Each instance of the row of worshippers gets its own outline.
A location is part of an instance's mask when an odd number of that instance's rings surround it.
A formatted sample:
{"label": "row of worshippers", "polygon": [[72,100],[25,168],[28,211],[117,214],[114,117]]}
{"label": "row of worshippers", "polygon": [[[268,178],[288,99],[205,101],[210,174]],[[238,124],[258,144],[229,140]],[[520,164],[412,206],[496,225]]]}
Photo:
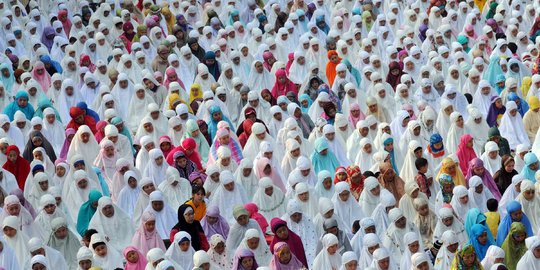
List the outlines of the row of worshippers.
{"label": "row of worshippers", "polygon": [[[385,250],[369,252],[366,261],[376,269],[403,268],[398,260],[392,263],[387,254],[396,254],[407,263],[419,251],[429,248],[428,258],[437,265],[433,237],[429,236],[427,224],[438,224],[429,213],[452,206],[454,218],[465,225],[470,208],[487,214],[497,199],[502,218],[514,199],[521,203],[533,229],[539,227],[530,185],[521,199],[521,182],[536,181],[538,142],[540,82],[537,67],[538,4],[469,1],[461,3],[439,1],[406,3],[303,2],[299,0],[285,3],[248,1],[244,3],[213,1],[207,4],[182,2],[93,3],[28,1],[0,3],[2,32],[0,76],[1,120],[0,142],[5,216],[19,216],[19,227],[10,220],[7,225],[20,267],[43,263],[41,256],[26,253],[25,246],[36,246],[16,235],[47,240],[60,229],[84,240],[93,258],[82,260],[85,270],[94,265],[113,269],[124,261],[133,263],[146,258],[154,269],[166,257],[175,268],[190,268],[196,261],[188,249],[210,251],[213,242],[224,269],[254,269],[258,266],[331,269],[353,261],[345,240],[356,249],[357,264],[364,266],[357,244],[368,238],[358,234],[361,220],[371,217]],[[420,212],[415,203],[420,193],[425,194],[419,230],[423,244],[417,249],[404,249],[401,225],[415,221]],[[286,247],[274,245],[268,252],[279,255],[271,262],[262,242],[279,239],[274,218],[282,218],[301,239]],[[250,204],[244,207],[259,226],[258,238],[237,228],[219,234],[227,241],[211,241],[215,231],[206,228],[203,219],[218,227],[246,224],[245,212],[232,206]],[[469,237],[476,256],[483,257],[476,238],[458,231],[461,245],[456,267],[460,268],[464,257],[471,258],[471,248],[465,246]],[[137,234],[152,240],[173,249],[167,254],[132,243]],[[71,265],[80,262],[67,247],[63,253]],[[64,215],[65,226],[52,226],[55,215]],[[302,233],[308,219],[312,219],[314,232]],[[253,256],[239,245],[245,237]],[[425,267],[427,261],[419,257],[413,267]],[[130,243],[143,254],[130,250],[119,256]],[[155,215],[153,231],[149,214]],[[194,221],[201,221],[202,232]],[[169,269],[167,262],[158,269]]]}

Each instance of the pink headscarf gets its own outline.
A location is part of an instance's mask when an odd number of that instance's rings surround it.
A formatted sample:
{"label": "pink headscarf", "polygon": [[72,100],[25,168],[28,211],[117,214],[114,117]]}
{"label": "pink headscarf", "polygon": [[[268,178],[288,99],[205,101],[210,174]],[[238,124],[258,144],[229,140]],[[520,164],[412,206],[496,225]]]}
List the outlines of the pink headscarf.
{"label": "pink headscarf", "polygon": [[270,263],[270,268],[274,270],[291,270],[302,269],[304,266],[302,262],[291,252],[291,256],[290,260],[286,265],[281,263],[279,260],[279,252],[289,245],[285,242],[278,242],[278,243],[274,245],[274,247],[272,259]]}
{"label": "pink headscarf", "polygon": [[[276,78],[276,81],[271,91],[273,97],[277,99],[280,96],[284,96],[289,92],[293,92],[297,95],[298,94],[298,90],[295,84],[287,78],[286,71],[283,69],[278,69],[275,74]],[[280,78],[285,78],[285,82],[281,83],[279,81]]]}
{"label": "pink headscarf", "polygon": [[138,249],[141,253],[146,254],[150,249],[155,248],[159,248],[166,252],[165,246],[156,229],[150,232],[145,229],[145,223],[156,220],[155,216],[152,212],[145,211],[141,217],[141,223],[139,227],[135,233],[132,239],[132,245]]}
{"label": "pink headscarf", "polygon": [[[169,67],[166,69],[165,76],[165,80],[163,83],[166,87],[168,89],[171,82],[178,82],[183,90],[185,87],[179,76],[176,71],[173,67]],[[177,79],[175,80],[170,80],[170,78],[168,77],[175,75],[176,75]]]}
{"label": "pink headscarf", "polygon": [[264,177],[269,177],[272,181],[274,185],[278,187],[285,193],[286,189],[282,180],[280,176],[276,173],[274,168],[272,168],[271,174],[267,175],[264,172],[264,168],[268,165],[272,166],[272,165],[269,159],[265,157],[260,157],[256,162],[256,176],[260,179]]}
{"label": "pink headscarf", "polygon": [[[470,25],[465,26],[464,31],[467,37],[475,39],[477,38],[477,34],[474,31],[474,26],[469,24]],[[471,36],[468,35],[470,34],[466,32],[470,32],[471,30],[473,33],[473,35]]]}
{"label": "pink headscarf", "polygon": [[468,166],[470,161],[477,157],[473,147],[468,147],[466,146],[469,141],[473,140],[472,136],[468,134],[465,134],[461,136],[460,140],[460,144],[458,145],[458,149],[456,152],[456,154],[459,160],[459,164],[463,174],[467,173]]}
{"label": "pink headscarf", "polygon": [[65,136],[66,138],[61,149],[60,155],[59,158],[65,159],[67,158],[67,154],[69,150],[71,142],[68,138],[70,137],[68,136],[74,135],[76,134],[76,130],[72,128],[67,128],[65,132]]}
{"label": "pink headscarf", "polygon": [[[45,68],[44,63],[40,61],[36,61],[33,68],[32,72],[32,76],[40,85],[42,90],[46,93],[51,85],[51,77]],[[38,70],[42,70],[43,72],[41,75],[37,73]]]}
{"label": "pink headscarf", "polygon": [[250,216],[250,218],[255,220],[259,225],[262,231],[265,233],[269,225],[266,219],[263,215],[258,212],[258,207],[256,204],[252,203],[248,203],[244,205],[244,208],[249,212]]}
{"label": "pink headscarf", "polygon": [[[147,262],[145,255],[142,254],[137,248],[132,246],[129,246],[124,249],[123,253],[124,257],[126,260],[125,270],[143,270],[146,268]],[[127,254],[132,251],[133,251],[137,253],[138,255],[138,261],[135,263],[129,262]]]}
{"label": "pink headscarf", "polygon": [[[360,107],[358,103],[353,103],[350,105],[349,112],[349,121],[352,126],[352,127],[356,127],[356,126],[359,121],[364,120],[366,116],[365,116]],[[360,112],[360,113],[358,117],[354,117],[352,113],[352,111],[359,110]]]}
{"label": "pink headscarf", "polygon": [[[499,200],[501,199],[501,195],[499,190],[488,170],[484,168],[484,171],[482,175],[478,175],[482,180],[482,184],[490,190],[490,191],[493,195],[495,199]],[[477,158],[473,158],[469,163],[469,166],[466,177],[468,183],[471,177],[475,176],[474,171],[476,168],[480,168],[484,167],[484,163],[481,159]]]}

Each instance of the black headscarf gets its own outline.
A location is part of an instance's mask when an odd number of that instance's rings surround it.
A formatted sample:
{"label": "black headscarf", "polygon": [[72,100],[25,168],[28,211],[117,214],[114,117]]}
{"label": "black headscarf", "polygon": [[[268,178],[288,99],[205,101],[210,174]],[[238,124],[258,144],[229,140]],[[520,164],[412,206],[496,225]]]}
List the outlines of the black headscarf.
{"label": "black headscarf", "polygon": [[[195,38],[189,38],[187,41],[188,46],[189,46],[191,51],[194,56],[198,58],[201,63],[204,63],[204,59],[205,53],[204,49],[198,44],[198,40]],[[198,46],[197,50],[193,50],[191,47],[191,46],[196,43]]]}
{"label": "black headscarf", "polygon": [[182,204],[178,209],[178,223],[172,228],[180,231],[184,231],[188,233],[191,237],[191,244],[195,251],[201,250],[202,249],[201,245],[201,241],[200,234],[204,235],[204,231],[199,221],[195,220],[191,224],[186,222],[185,217],[184,219],[184,214],[187,209],[194,211],[192,206],[186,204]]}
{"label": "black headscarf", "polygon": [[[34,160],[33,154],[33,150],[39,147],[45,148],[44,149],[50,160],[54,163],[56,160],[56,155],[52,146],[50,143],[43,135],[40,131],[32,131],[30,134],[23,153],[23,157],[30,162]],[[32,139],[34,138],[37,137],[41,138],[42,142],[41,146],[37,146],[33,143]]]}
{"label": "black headscarf", "polygon": [[512,180],[513,176],[517,175],[518,173],[515,169],[510,172],[507,172],[505,168],[506,165],[512,162],[515,162],[514,158],[508,155],[506,155],[502,157],[501,162],[501,167],[493,176],[493,180],[495,181],[500,192],[501,192],[502,195],[506,189],[512,184]]}

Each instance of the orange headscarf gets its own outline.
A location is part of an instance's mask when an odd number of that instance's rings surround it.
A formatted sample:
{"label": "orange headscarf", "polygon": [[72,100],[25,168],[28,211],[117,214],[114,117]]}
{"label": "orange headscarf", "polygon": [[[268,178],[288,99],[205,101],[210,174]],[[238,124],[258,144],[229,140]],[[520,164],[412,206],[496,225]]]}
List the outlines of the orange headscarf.
{"label": "orange headscarf", "polygon": [[[341,62],[341,58],[338,57],[339,60],[338,63],[334,63],[331,61],[328,61],[327,65],[326,66],[326,73],[327,79],[329,83],[330,87],[332,87],[334,81],[337,73],[336,74],[336,69],[337,65]],[[327,54],[329,60],[330,60],[331,57],[335,55],[337,56],[339,54],[334,50],[330,50]]]}

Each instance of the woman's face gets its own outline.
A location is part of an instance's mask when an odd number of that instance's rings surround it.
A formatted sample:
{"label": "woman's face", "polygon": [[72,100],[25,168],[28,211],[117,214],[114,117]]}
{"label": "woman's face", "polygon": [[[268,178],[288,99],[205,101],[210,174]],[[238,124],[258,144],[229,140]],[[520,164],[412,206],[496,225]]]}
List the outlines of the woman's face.
{"label": "woman's face", "polygon": [[508,162],[506,165],[505,163],[505,168],[504,166],[506,172],[510,173],[511,172],[514,170],[515,162],[513,161]]}

